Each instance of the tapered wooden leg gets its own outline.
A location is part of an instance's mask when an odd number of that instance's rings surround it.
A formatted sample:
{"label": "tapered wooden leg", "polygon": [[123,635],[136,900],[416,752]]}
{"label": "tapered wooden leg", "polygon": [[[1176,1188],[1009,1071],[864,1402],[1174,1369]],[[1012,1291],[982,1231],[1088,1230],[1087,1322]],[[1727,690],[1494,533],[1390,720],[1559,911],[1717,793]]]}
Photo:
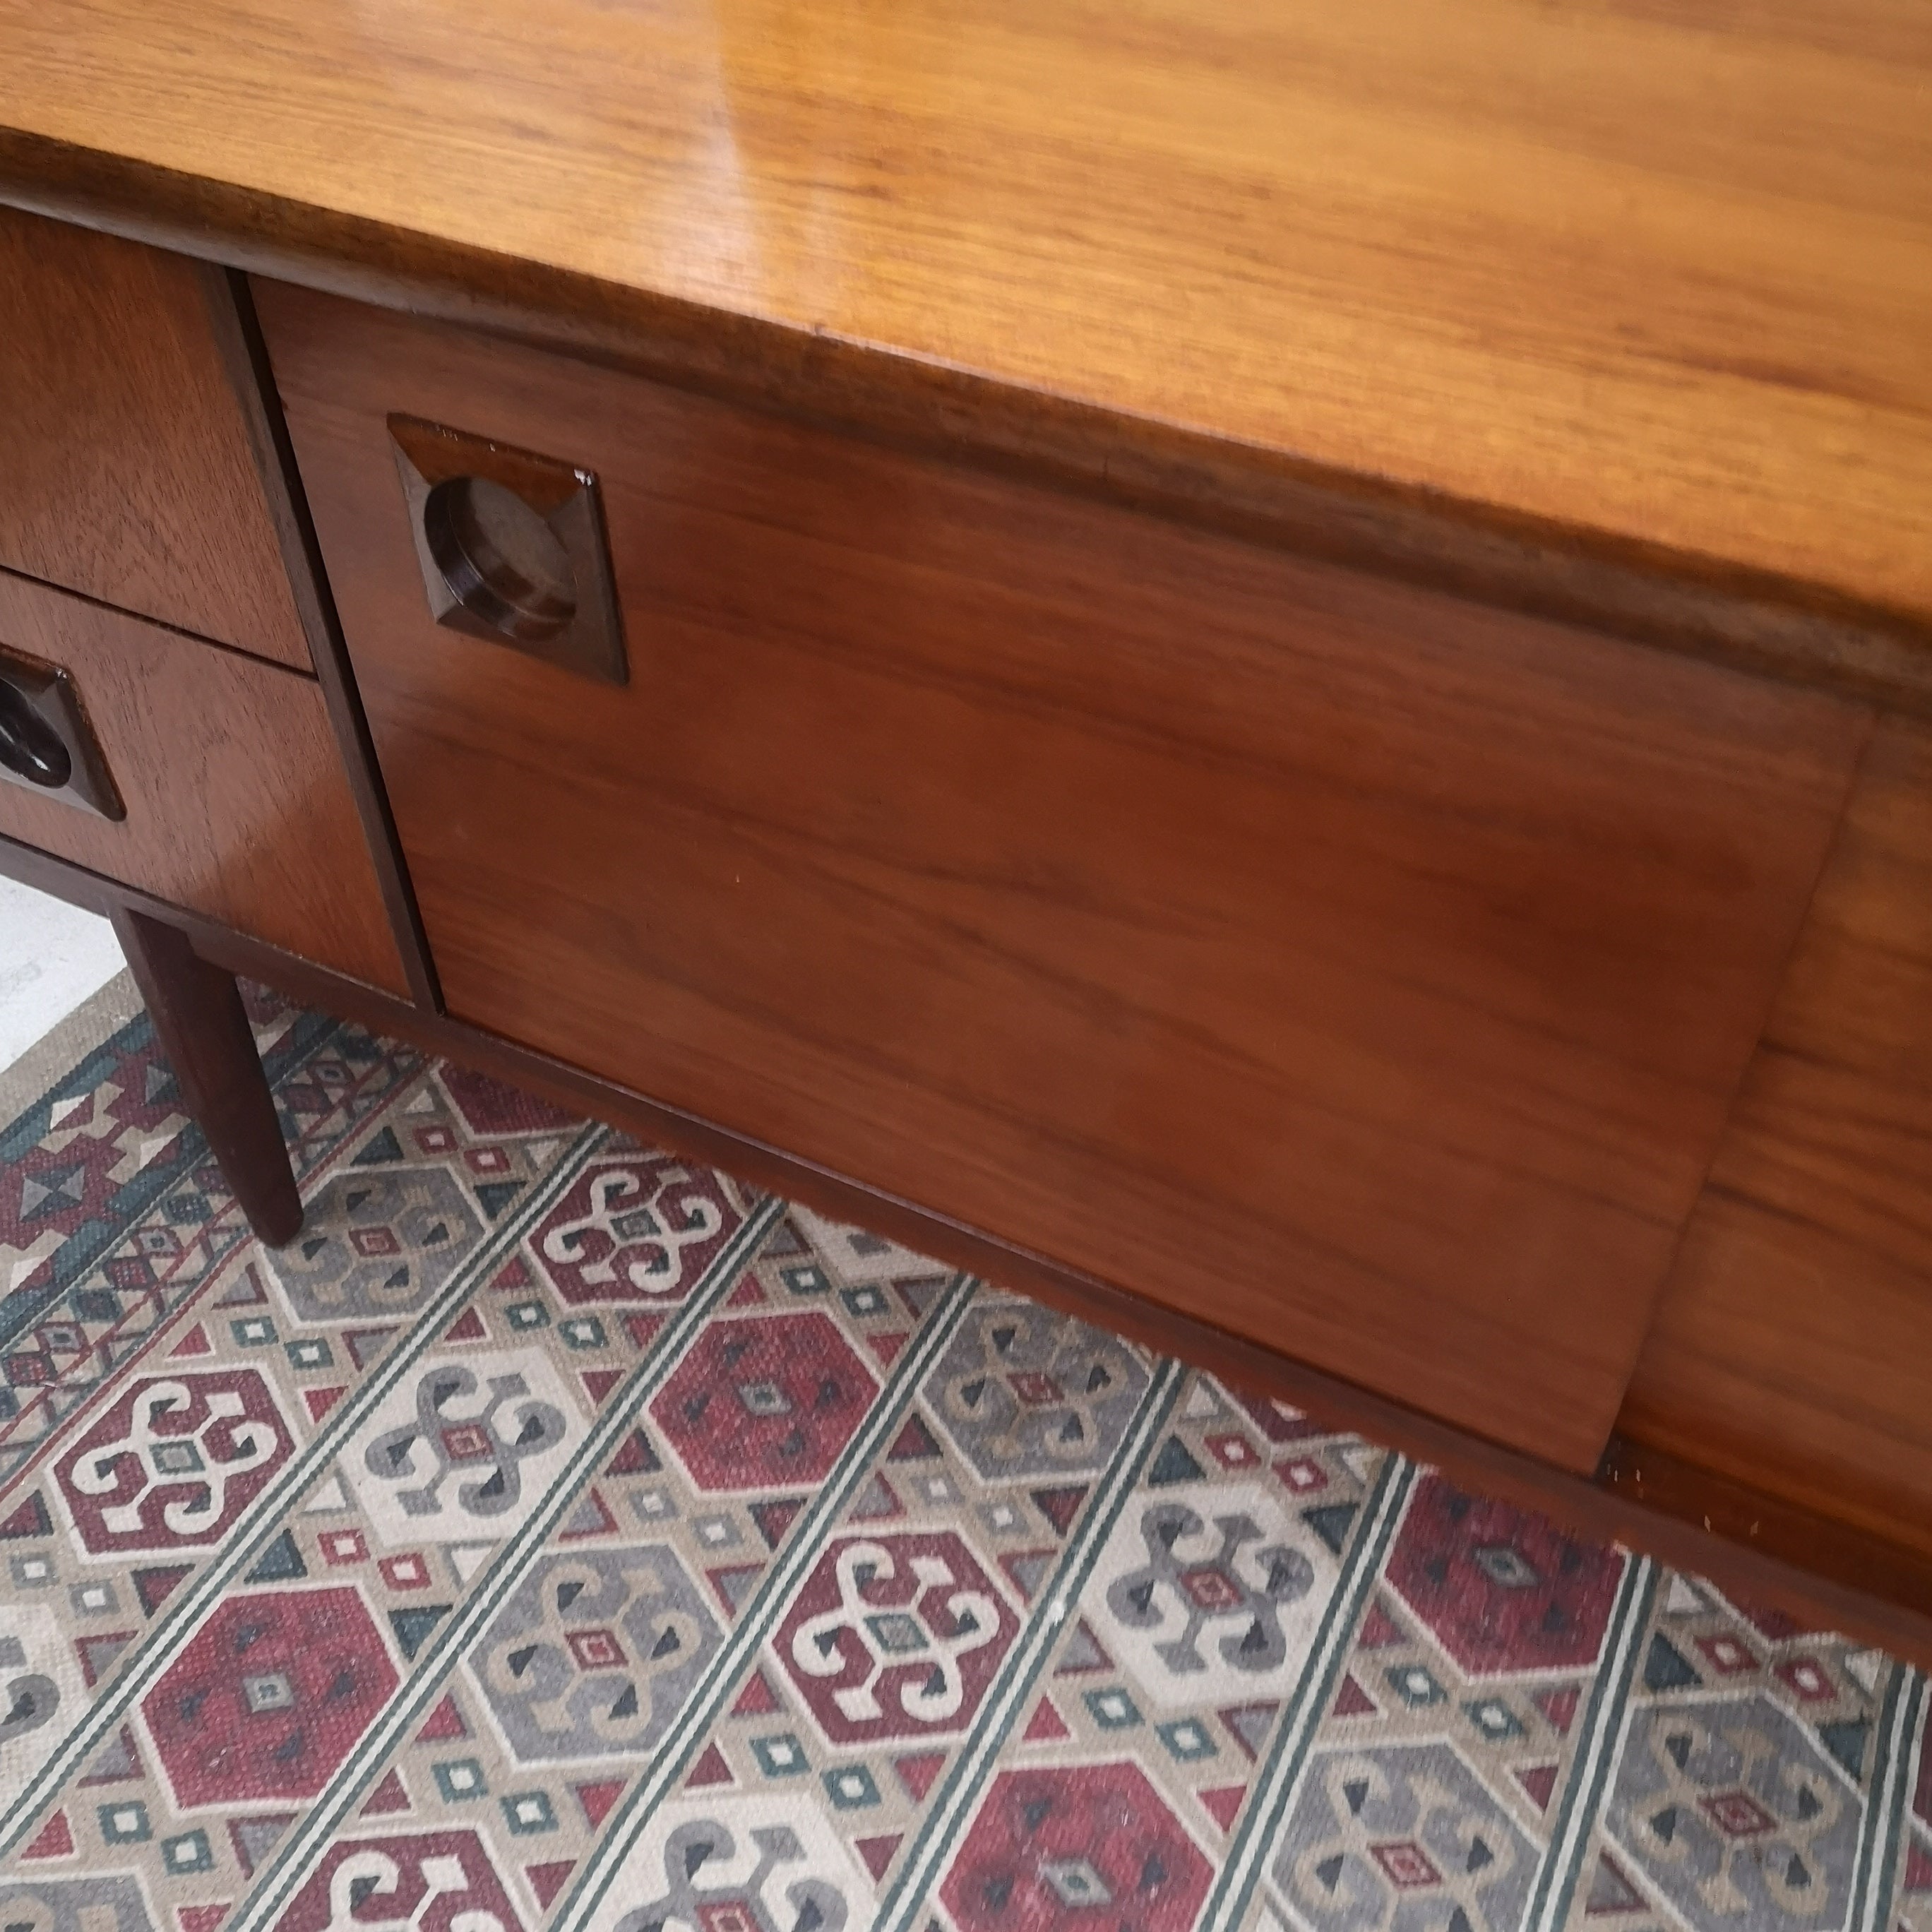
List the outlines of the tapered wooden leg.
{"label": "tapered wooden leg", "polygon": [[124,908],[113,914],[113,926],[152,1020],[159,1044],[173,1070],[185,1108],[202,1130],[218,1163],[256,1234],[270,1246],[281,1246],[300,1231],[302,1210],[278,1120],[235,979],[196,955],[185,936],[165,924]]}

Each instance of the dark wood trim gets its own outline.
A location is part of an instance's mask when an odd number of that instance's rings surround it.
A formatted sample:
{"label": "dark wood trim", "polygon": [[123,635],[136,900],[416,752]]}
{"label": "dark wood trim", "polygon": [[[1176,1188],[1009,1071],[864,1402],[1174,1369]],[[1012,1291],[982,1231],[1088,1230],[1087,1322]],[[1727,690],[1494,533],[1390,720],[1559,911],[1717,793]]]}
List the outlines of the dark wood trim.
{"label": "dark wood trim", "polygon": [[0,838],[0,873],[100,911],[127,906],[175,923],[210,964],[267,982],[316,1007],[476,1068],[569,1108],[588,1114],[1006,1286],[1441,1468],[1456,1481],[1552,1516],[1580,1534],[1624,1543],[1818,1627],[1834,1628],[1932,1668],[1932,1580],[1923,1564],[1843,1525],[1772,1526],[1796,1513],[1732,1484],[1676,1465],[1666,1482],[1660,1463],[1640,1452],[1641,1482],[1630,1475],[1616,1443],[1595,1480],[1566,1473],[1184,1315],[1166,1310],[687,1112],[656,1102],[441,1014],[426,1011],[15,842]]}
{"label": "dark wood trim", "polygon": [[236,270],[204,262],[201,275],[211,326],[238,404],[298,614],[336,738],[412,998],[419,1006],[442,1011],[440,988],[352,672],[246,278]]}
{"label": "dark wood trim", "polygon": [[304,998],[326,988],[345,996],[325,1009],[345,1016],[364,1018],[362,1007],[346,1004],[347,988],[358,988],[375,996],[390,1030],[401,1023],[393,1018],[418,1011],[408,1003],[389,993],[241,932],[193,910],[38,848],[0,834],[0,874],[112,921],[124,908],[171,925],[186,935],[203,958],[218,964],[233,947],[244,950],[250,964],[228,968],[275,985]]}
{"label": "dark wood trim", "polygon": [[1932,1558],[1907,1547],[1886,1542],[1864,1530],[1811,1511],[1618,1433],[1612,1436],[1596,1474],[1598,1485],[1641,1508],[1648,1517],[1666,1517],[1819,1574],[1858,1577],[1869,1593],[1932,1612]]}
{"label": "dark wood trim", "polygon": [[0,201],[256,273],[512,338],[728,399],[788,413],[1490,603],[1932,714],[1932,613],[1892,609],[1784,576],[1514,513],[1020,388],[835,337],[722,311],[19,130],[0,130]]}
{"label": "dark wood trim", "polygon": [[304,1214],[276,1111],[234,976],[201,957],[187,935],[173,925],[123,904],[112,915],[113,928],[152,1020],[158,1042],[172,1067],[184,1106],[204,1134],[214,1157],[256,1234],[271,1247],[284,1245],[300,1232]]}

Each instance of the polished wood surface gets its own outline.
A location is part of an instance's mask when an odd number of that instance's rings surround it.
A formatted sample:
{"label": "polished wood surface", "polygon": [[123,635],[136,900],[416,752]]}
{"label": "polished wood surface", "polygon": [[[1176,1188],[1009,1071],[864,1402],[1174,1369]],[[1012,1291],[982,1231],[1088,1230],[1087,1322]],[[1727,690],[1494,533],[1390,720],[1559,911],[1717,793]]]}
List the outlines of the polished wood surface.
{"label": "polished wood surface", "polygon": [[642,1142],[723,1166],[746,1180],[856,1225],[1208,1370],[1233,1386],[1277,1398],[1441,1468],[1460,1484],[1542,1511],[1580,1534],[1621,1542],[1692,1573],[1711,1577],[1736,1597],[1780,1608],[1811,1628],[1838,1631],[1932,1669],[1932,1610],[1919,1571],[1886,1541],[1826,1526],[1826,1534],[1780,1555],[1766,1548],[1745,1488],[1694,1472],[1696,1482],[1656,1496],[1649,1470],[1633,1484],[1616,1439],[1593,1479],[1572,1474],[1441,1422],[1204,1322],[1055,1266],[727,1130],[442,1015],[411,1005],[0,836],[0,873],[108,915],[128,909],[182,928],[203,959],[278,987],[289,996],[634,1133]]}
{"label": "polished wood surface", "polygon": [[440,997],[359,698],[340,636],[339,624],[246,278],[237,271],[199,263],[212,330],[255,458],[261,496],[274,528],[291,593],[370,856],[411,997],[418,1004],[440,1008]]}
{"label": "polished wood surface", "polygon": [[[1603,1446],[1648,1308],[1810,893],[1867,722],[1853,706],[949,469],[525,350],[266,284],[256,302],[450,1011],[1093,1275],[1167,1301],[1463,1424],[1584,1467]],[[608,689],[432,623],[386,427],[398,410],[586,466],[600,478],[632,662],[630,686]]]}
{"label": "polished wood surface", "polygon": [[1895,720],[1882,724],[1868,752],[1843,830],[1647,1343],[1621,1426],[1637,1442],[1900,1541],[1932,1559],[1932,732]]}
{"label": "polished wood surface", "polygon": [[12,574],[0,572],[0,644],[66,668],[92,725],[128,814],[118,824],[17,785],[0,785],[0,832],[139,886],[361,980],[400,991],[404,976],[319,691],[313,679],[178,634]]}
{"label": "polished wood surface", "polygon": [[195,265],[154,250],[0,207],[0,564],[262,656],[306,668],[309,662],[238,409],[214,339]]}
{"label": "polished wood surface", "polygon": [[[644,9],[577,0],[472,0],[375,10],[324,0],[4,0],[0,8],[0,126],[148,170],[156,204],[204,183],[202,247],[259,244],[272,228],[325,283],[339,244],[398,268],[472,250],[467,296],[482,308],[522,265],[650,297],[665,327],[725,340],[736,360],[803,364],[826,344],[983,374],[1004,386],[1325,469],[1642,554],[1654,548],[1710,574],[1749,570],[1925,621],[1932,612],[1932,117],[1924,112],[1932,28],[1922,0],[1773,0],[1747,6],[1373,0],[1346,8],[1246,0],[974,1],[672,0]],[[26,161],[19,195],[59,192]]]}
{"label": "polished wood surface", "polygon": [[1466,500],[1153,418],[1128,416],[1065,394],[1013,386],[942,362],[892,356],[827,333],[787,329],[598,278],[1,127],[0,199],[261,274],[526,341],[721,398],[786,412],[916,450],[1490,604],[1932,715],[1932,625],[1918,615],[1780,574]]}
{"label": "polished wood surface", "polygon": [[225,1179],[256,1235],[270,1246],[281,1246],[301,1230],[303,1213],[275,1108],[234,977],[201,958],[178,927],[124,906],[112,914],[114,930],[151,1017],[158,1042],[175,1074],[184,1106],[202,1132]]}

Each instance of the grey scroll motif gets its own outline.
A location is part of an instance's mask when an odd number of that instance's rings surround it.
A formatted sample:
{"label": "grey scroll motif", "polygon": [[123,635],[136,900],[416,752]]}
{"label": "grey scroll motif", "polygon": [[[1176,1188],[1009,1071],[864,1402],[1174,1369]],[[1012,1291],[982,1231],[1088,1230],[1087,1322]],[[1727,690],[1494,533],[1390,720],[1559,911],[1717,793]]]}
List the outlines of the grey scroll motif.
{"label": "grey scroll motif", "polygon": [[663,1932],[665,1927],[749,1922],[760,1932],[842,1932],[848,1915],[846,1900],[835,1887],[816,1876],[796,1878],[784,1890],[789,1915],[781,1922],[772,1917],[764,1897],[768,1878],[778,1865],[800,1861],[806,1855],[795,1834],[782,1825],[756,1829],[750,1835],[760,1859],[752,1874],[742,1882],[706,1883],[705,1870],[728,1864],[736,1850],[734,1838],[724,1825],[712,1820],[700,1820],[680,1826],[671,1834],[663,1852],[666,1891],[662,1896],[627,1913],[619,1922],[614,1932]]}
{"label": "grey scroll motif", "polygon": [[1286,1655],[1286,1642],[1279,1612],[1306,1594],[1315,1581],[1312,1566],[1303,1552],[1280,1544],[1261,1548],[1250,1558],[1262,1575],[1259,1586],[1250,1582],[1237,1564],[1237,1555],[1263,1534],[1251,1517],[1240,1513],[1215,1518],[1220,1545],[1213,1556],[1191,1562],[1176,1558],[1175,1546],[1202,1532],[1204,1520],[1184,1503],[1168,1502],[1148,1508],[1141,1519],[1140,1529],[1150,1561],[1113,1582],[1107,1592],[1108,1609],[1124,1626],[1149,1629],[1164,1621],[1162,1594],[1170,1590],[1186,1610],[1187,1623],[1180,1635],[1155,1646],[1162,1661],[1177,1674],[1206,1670],[1199,1642],[1209,1622],[1236,1618],[1238,1627],[1220,1638],[1217,1647],[1223,1661],[1238,1670],[1262,1672],[1279,1666]]}
{"label": "grey scroll motif", "polygon": [[364,1466],[377,1478],[409,1484],[397,1496],[406,1514],[419,1516],[434,1516],[443,1510],[442,1486],[454,1478],[458,1506],[472,1515],[487,1518],[514,1508],[520,1497],[520,1463],[563,1441],[566,1419],[555,1406],[532,1396],[523,1376],[513,1372],[489,1378],[488,1406],[479,1415],[462,1412],[478,1386],[475,1374],[460,1364],[434,1370],[422,1377],[416,1390],[416,1420],[385,1431],[364,1450]]}
{"label": "grey scroll motif", "polygon": [[24,1646],[18,1637],[0,1636],[0,1748],[40,1728],[52,1720],[59,1704],[59,1690],[53,1679],[42,1673],[28,1671]]}

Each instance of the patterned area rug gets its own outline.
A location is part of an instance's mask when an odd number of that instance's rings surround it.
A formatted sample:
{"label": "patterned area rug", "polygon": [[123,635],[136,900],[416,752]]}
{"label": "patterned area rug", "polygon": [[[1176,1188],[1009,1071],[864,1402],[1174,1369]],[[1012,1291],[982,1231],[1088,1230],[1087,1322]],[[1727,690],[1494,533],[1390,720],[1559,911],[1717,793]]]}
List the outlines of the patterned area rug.
{"label": "patterned area rug", "polygon": [[1193,1926],[1349,1932],[1932,1931],[1932,1772],[1918,1674],[1453,1485],[1360,1440],[464,1072],[256,994],[252,1009],[310,1208],[303,1237],[279,1254],[251,1242],[136,1015],[74,1059],[0,1138],[0,1910],[3,1932],[1178,1932]]}

